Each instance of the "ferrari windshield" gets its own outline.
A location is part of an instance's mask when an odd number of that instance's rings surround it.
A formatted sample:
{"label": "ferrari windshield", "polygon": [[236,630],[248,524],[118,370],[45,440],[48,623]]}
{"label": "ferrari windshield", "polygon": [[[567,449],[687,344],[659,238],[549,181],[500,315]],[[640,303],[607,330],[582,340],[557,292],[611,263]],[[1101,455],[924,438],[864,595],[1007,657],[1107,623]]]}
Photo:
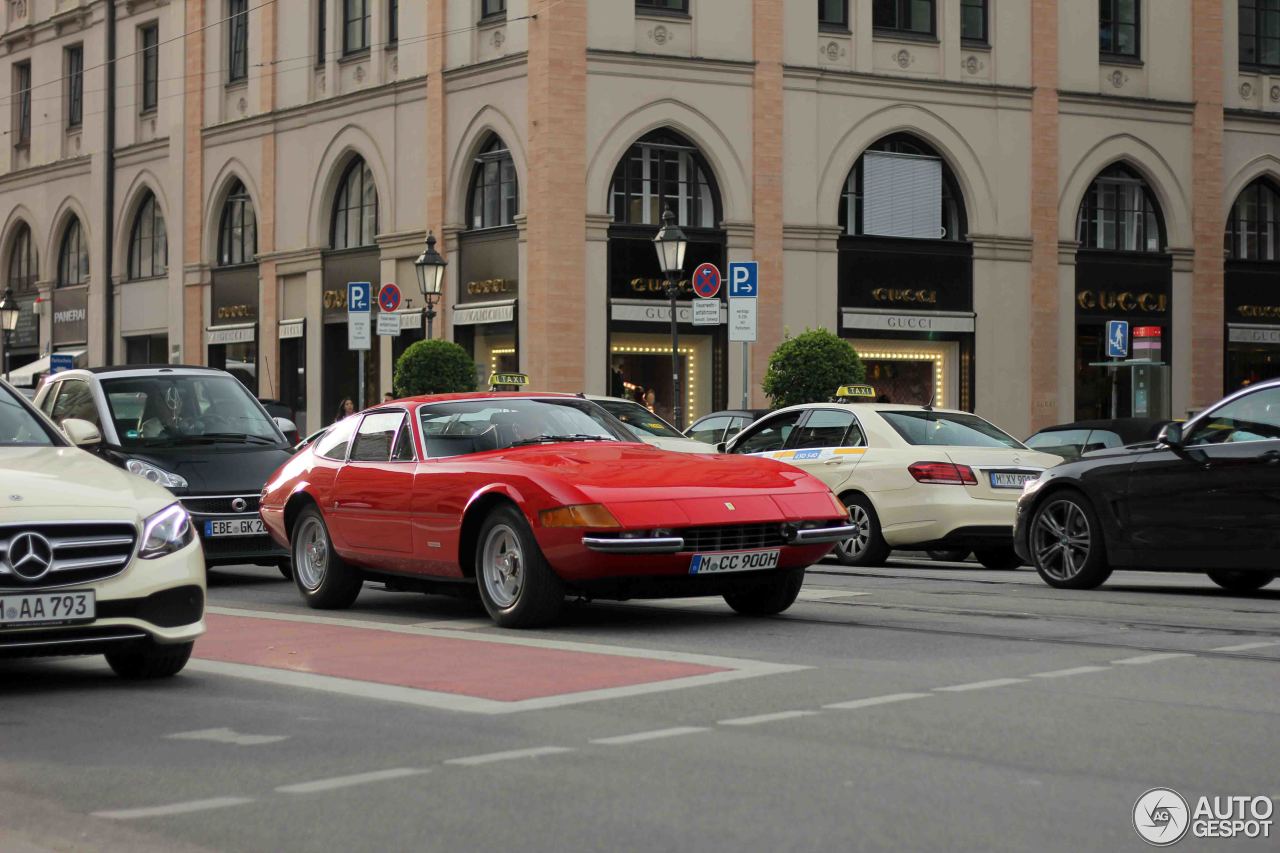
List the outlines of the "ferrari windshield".
{"label": "ferrari windshield", "polygon": [[53,446],[55,443],[48,431],[33,412],[21,402],[12,391],[0,385],[0,447],[11,446]]}
{"label": "ferrari windshield", "polygon": [[225,374],[162,374],[104,378],[101,383],[122,445],[126,447],[213,443],[282,444],[283,439],[274,424],[239,381]]}
{"label": "ferrari windshield", "polygon": [[608,421],[609,415],[590,402],[578,399],[497,398],[443,403],[421,407],[419,411],[428,457],[443,457],[532,445],[566,442],[631,441],[632,437],[622,432],[622,427]]}
{"label": "ferrari windshield", "polygon": [[658,416],[640,404],[632,401],[618,400],[594,400],[603,408],[617,418],[642,440],[646,435],[670,438],[684,438],[681,433]]}
{"label": "ferrari windshield", "polygon": [[1023,449],[1024,445],[985,420],[973,414],[924,410],[899,410],[878,412],[908,444],[919,445],[962,447],[998,447]]}

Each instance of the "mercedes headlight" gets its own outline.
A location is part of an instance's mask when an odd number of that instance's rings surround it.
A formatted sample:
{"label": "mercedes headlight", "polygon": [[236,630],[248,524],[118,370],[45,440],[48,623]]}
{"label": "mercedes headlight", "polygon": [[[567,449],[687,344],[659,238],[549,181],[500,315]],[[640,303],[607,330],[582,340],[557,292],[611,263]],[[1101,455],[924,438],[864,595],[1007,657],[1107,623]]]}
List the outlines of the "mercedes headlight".
{"label": "mercedes headlight", "polygon": [[143,525],[142,543],[139,553],[140,557],[146,559],[156,558],[176,552],[192,542],[196,536],[187,511],[179,504],[175,503],[147,518]]}
{"label": "mercedes headlight", "polygon": [[167,488],[188,488],[188,482],[181,476],[167,471],[147,462],[136,459],[128,459],[125,464],[127,470],[154,483]]}

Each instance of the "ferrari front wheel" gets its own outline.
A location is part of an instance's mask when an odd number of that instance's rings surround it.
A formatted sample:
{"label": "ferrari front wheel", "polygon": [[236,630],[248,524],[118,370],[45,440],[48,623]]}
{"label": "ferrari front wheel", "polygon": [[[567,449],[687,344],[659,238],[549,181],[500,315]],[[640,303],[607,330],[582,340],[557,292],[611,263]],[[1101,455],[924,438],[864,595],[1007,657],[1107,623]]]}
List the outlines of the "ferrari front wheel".
{"label": "ferrari front wheel", "polygon": [[775,615],[786,610],[794,603],[803,584],[805,575],[805,568],[785,570],[777,573],[769,579],[742,591],[724,594],[725,601],[734,610],[742,615],[755,616],[764,616]]}
{"label": "ferrari front wheel", "polygon": [[307,605],[317,609],[344,609],[354,603],[362,588],[363,578],[358,569],[347,563],[336,553],[320,510],[313,505],[306,508],[300,513],[291,533],[292,571],[295,584]]}
{"label": "ferrari front wheel", "polygon": [[482,525],[475,554],[475,572],[481,600],[490,616],[501,628],[533,628],[552,623],[558,616],[564,603],[564,588],[543,555],[524,517],[514,506],[506,505],[492,511]]}

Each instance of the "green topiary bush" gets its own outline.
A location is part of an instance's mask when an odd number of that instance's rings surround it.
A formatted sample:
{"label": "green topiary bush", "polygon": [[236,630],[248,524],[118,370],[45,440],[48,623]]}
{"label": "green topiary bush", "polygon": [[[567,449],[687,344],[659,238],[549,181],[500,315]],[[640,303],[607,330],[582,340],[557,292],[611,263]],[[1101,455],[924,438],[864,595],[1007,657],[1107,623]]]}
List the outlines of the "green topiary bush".
{"label": "green topiary bush", "polygon": [[786,338],[772,354],[763,383],[763,389],[775,408],[830,400],[840,385],[861,383],[865,380],[866,369],[857,353],[850,344],[827,330],[807,330],[798,336]]}
{"label": "green topiary bush", "polygon": [[398,397],[438,393],[468,392],[476,390],[476,364],[462,346],[445,340],[428,340],[416,342],[409,346],[396,362],[393,379],[393,392]]}

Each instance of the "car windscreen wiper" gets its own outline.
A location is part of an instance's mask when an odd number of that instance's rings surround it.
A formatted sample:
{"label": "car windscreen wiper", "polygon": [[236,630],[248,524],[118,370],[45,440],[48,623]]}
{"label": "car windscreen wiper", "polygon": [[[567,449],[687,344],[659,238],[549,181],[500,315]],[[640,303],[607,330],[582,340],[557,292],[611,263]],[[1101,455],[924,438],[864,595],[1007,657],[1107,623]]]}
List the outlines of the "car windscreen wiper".
{"label": "car windscreen wiper", "polygon": [[512,442],[510,446],[515,447],[536,444],[566,442],[607,441],[617,440],[606,436],[583,434],[557,435],[541,435]]}
{"label": "car windscreen wiper", "polygon": [[276,446],[278,442],[259,436],[240,433],[225,433],[208,433],[160,439],[158,443],[171,445],[205,443],[228,442],[238,442],[258,444],[272,446]]}

